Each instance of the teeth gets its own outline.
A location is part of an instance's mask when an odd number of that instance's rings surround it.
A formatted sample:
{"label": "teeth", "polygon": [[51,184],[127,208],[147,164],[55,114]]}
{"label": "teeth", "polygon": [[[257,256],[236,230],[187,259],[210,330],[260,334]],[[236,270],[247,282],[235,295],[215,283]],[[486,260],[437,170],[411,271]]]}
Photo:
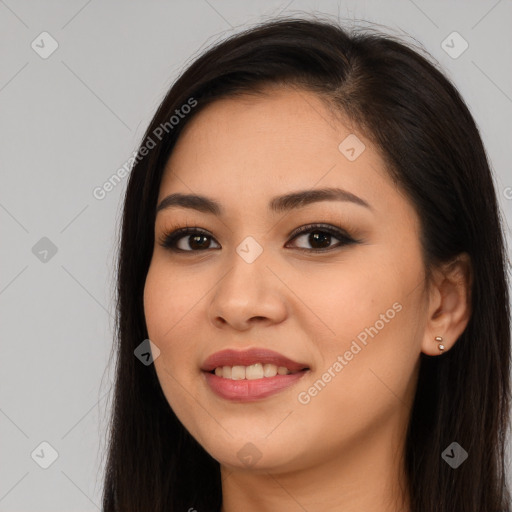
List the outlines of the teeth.
{"label": "teeth", "polygon": [[215,368],[215,374],[216,376],[233,380],[241,380],[245,379],[250,380],[273,377],[277,375],[285,375],[293,373],[285,367],[278,367],[273,364],[265,364],[257,363],[249,366],[241,366],[237,365],[232,367],[228,366],[219,367]]}
{"label": "teeth", "polygon": [[272,377],[276,375],[278,370],[276,366],[277,365],[269,364],[264,364],[263,367],[263,373],[264,377]]}
{"label": "teeth", "polygon": [[[245,377],[248,380],[260,379],[264,377],[263,367],[262,364],[257,363],[259,364],[255,364],[245,367]],[[244,367],[238,367],[243,369]]]}
{"label": "teeth", "polygon": [[232,374],[231,379],[234,380],[241,380],[246,378],[246,376],[245,367],[241,366],[233,366],[232,369]]}

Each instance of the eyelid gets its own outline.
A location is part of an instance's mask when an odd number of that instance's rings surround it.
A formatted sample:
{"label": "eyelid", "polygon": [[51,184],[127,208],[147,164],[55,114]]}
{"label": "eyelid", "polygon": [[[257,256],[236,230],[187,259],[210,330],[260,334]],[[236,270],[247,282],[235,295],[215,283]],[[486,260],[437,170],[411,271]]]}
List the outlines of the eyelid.
{"label": "eyelid", "polygon": [[[204,229],[199,227],[193,226],[186,225],[181,227],[177,226],[172,226],[168,229],[163,230],[160,236],[158,237],[158,241],[163,247],[167,248],[168,243],[170,239],[174,243],[181,238],[195,234],[201,234],[213,239],[215,239],[211,233]],[[200,252],[198,251],[180,251],[183,252]]]}
{"label": "eyelid", "polygon": [[347,231],[341,228],[334,225],[323,223],[312,223],[305,225],[301,226],[293,230],[288,236],[288,238],[295,239],[299,235],[310,232],[315,230],[327,232],[335,236],[348,239],[356,239],[347,232]]}

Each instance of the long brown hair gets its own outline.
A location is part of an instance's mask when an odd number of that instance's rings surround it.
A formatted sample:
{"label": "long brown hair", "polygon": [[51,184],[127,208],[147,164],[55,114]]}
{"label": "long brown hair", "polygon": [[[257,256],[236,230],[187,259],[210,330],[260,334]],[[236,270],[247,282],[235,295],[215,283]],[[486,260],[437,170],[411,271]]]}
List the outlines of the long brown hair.
{"label": "long brown hair", "polygon": [[[389,172],[406,193],[421,219],[421,240],[427,270],[465,251],[471,258],[474,276],[471,298],[472,315],[469,324],[452,349],[440,357],[421,356],[419,380],[408,431],[405,456],[412,512],[493,512],[510,509],[510,499],[505,477],[504,452],[509,419],[510,385],[510,321],[504,238],[489,164],[476,124],[455,86],[425,57],[393,37],[363,30],[350,33],[331,21],[280,18],[243,31],[213,46],[188,66],[166,95],[148,127],[129,178],[124,204],[118,265],[116,373],[102,509],[106,512],[168,512],[178,510],[218,511],[222,501],[220,465],[194,440],[176,417],[163,394],[153,365],[145,366],[134,356],[134,349],[148,337],[143,310],[143,289],[153,250],[156,203],[163,170],[182,130],[204,107],[215,100],[245,93],[258,93],[265,85],[279,83],[314,91],[333,108],[348,116],[383,153]],[[441,459],[442,451],[455,440],[469,453],[468,460],[455,470]],[[183,105],[190,105],[178,122],[170,120]]]}

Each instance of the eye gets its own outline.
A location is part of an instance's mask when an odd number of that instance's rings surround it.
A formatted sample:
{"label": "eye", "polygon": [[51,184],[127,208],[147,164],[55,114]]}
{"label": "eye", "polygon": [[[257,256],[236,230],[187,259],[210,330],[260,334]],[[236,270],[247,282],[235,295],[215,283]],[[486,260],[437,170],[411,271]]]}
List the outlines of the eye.
{"label": "eye", "polygon": [[[341,229],[334,226],[322,224],[311,224],[313,225],[304,226],[294,231],[291,235],[293,240],[299,239],[304,237],[306,242],[312,246],[312,249],[298,247],[302,252],[325,252],[339,247],[357,243],[359,243],[359,241],[353,238]],[[330,244],[333,237],[339,240],[338,244],[334,246]]]}
{"label": "eye", "polygon": [[[326,252],[335,248],[360,242],[351,237],[341,229],[334,226],[322,224],[313,224],[296,229],[290,236],[292,241],[304,237],[307,243],[311,244],[312,248],[297,247],[301,252]],[[159,240],[161,246],[174,252],[195,252],[204,251],[210,249],[210,241],[214,239],[208,232],[200,228],[194,227],[187,227],[168,232],[163,234]],[[331,244],[332,238],[338,239],[339,243],[333,247]]]}
{"label": "eye", "polygon": [[195,252],[209,249],[209,244],[208,240],[213,238],[204,230],[200,228],[195,228],[187,227],[185,228],[181,228],[169,233],[164,233],[160,241],[160,243],[163,247],[175,252]]}

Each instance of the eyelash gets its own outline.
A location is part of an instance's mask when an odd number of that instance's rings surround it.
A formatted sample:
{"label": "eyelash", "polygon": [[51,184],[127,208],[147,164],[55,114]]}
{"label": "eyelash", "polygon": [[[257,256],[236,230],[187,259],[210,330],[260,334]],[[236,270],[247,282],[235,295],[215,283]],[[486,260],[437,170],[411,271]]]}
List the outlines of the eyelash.
{"label": "eyelash", "polygon": [[[338,245],[324,249],[313,249],[297,248],[299,251],[307,253],[323,253],[346,246],[362,242],[351,237],[345,232],[339,228],[324,224],[318,224],[316,223],[301,227],[294,231],[290,234],[291,242],[301,235],[314,232],[326,233],[340,240]],[[160,245],[165,248],[177,253],[195,253],[204,252],[210,249],[193,250],[193,249],[188,250],[178,249],[175,244],[182,238],[193,235],[202,235],[214,239],[211,235],[203,229],[195,227],[186,227],[163,233],[159,240]]]}

